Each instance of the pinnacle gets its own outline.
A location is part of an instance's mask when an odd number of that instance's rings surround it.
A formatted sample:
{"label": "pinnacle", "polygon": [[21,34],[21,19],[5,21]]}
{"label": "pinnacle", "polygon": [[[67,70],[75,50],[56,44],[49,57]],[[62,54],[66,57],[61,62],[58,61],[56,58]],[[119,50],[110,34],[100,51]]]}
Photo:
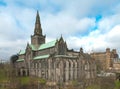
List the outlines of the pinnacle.
{"label": "pinnacle", "polygon": [[40,20],[39,11],[37,10],[36,20],[35,25],[35,27],[34,34],[38,35],[42,34],[42,30]]}

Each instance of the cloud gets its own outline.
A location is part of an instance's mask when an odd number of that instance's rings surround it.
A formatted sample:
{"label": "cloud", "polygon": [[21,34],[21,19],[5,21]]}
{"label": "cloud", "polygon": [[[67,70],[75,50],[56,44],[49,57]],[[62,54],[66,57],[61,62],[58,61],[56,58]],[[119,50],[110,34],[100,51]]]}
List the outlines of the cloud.
{"label": "cloud", "polygon": [[12,10],[7,12],[8,9],[9,11],[9,6],[6,7],[1,7],[0,8],[2,8],[0,14],[0,39],[1,37],[0,42],[1,42],[0,45],[0,58],[3,59],[9,59],[9,57],[13,54],[15,54],[19,52],[19,50],[25,48],[25,46],[28,41],[30,42],[30,39],[29,38],[34,29],[34,23],[31,23],[33,19],[36,19],[34,18],[30,19],[31,17],[35,17],[35,13],[33,16],[34,10],[24,9],[23,10],[19,8],[18,7],[19,11],[17,11],[17,7],[14,12],[15,13],[11,13],[13,12]]}
{"label": "cloud", "polygon": [[79,50],[81,46],[82,47],[83,47],[85,52],[90,52],[94,50],[94,51],[98,51],[99,50],[100,51],[106,48],[106,44],[107,45],[105,41],[104,40],[105,36],[104,38],[104,35],[100,35],[100,33],[97,37],[96,35],[98,34],[94,33],[96,34],[89,36],[91,35],[82,37],[81,38],[77,37],[71,37],[67,39],[69,49],[70,48],[74,48],[72,49]]}
{"label": "cloud", "polygon": [[110,30],[112,31],[109,31],[106,37],[106,40],[108,44],[112,47],[116,47],[119,48],[120,44],[120,40],[119,42],[120,36],[120,24],[118,25],[117,25]]}
{"label": "cloud", "polygon": [[20,49],[23,50],[24,50],[27,43],[27,40],[23,40],[25,39],[21,40],[19,39],[15,41],[13,39],[13,41],[2,39],[4,40],[0,40],[1,41],[0,46],[0,58],[3,59],[9,59],[11,55],[19,53]]}
{"label": "cloud", "polygon": [[24,34],[19,27],[18,28],[16,22],[9,14],[3,13],[1,14],[0,15],[0,21],[1,19],[0,26],[0,43],[1,41],[0,46],[0,58],[3,59],[9,59],[9,58],[12,54],[19,53],[16,51],[20,50],[19,48],[21,47],[22,49],[22,45],[24,47],[23,45],[28,41],[24,39]]}
{"label": "cloud", "polygon": [[[33,0],[23,0],[25,1],[19,0],[5,0],[1,3],[4,3],[4,5],[0,4],[0,39],[1,43],[0,44],[0,58],[8,59],[9,56],[15,53],[19,52],[20,49],[24,49],[28,40],[30,43],[30,35],[33,34],[35,19],[36,14],[36,10],[39,10],[40,12],[41,21],[43,32],[47,37],[47,41],[48,41],[59,38],[61,34],[62,34],[64,38],[67,42],[68,43],[68,47],[71,49],[79,50],[80,46],[84,48],[86,52],[90,52],[92,50],[103,50],[107,47],[116,48],[120,51],[119,44],[120,46],[119,37],[120,39],[119,33],[120,33],[118,29],[120,29],[120,18],[119,20],[120,13],[119,8],[120,10],[120,4],[119,0],[102,0],[98,1],[94,0],[90,0],[88,3],[88,0],[78,0],[74,1],[70,0]],[[101,16],[101,17],[98,21],[96,18],[97,16]]]}
{"label": "cloud", "polygon": [[81,34],[85,33],[91,28],[95,26],[95,19],[93,18],[89,18],[85,17],[87,18],[78,19],[74,17],[66,15],[61,13],[62,14],[54,15],[49,15],[45,17],[47,18],[44,18],[42,22],[43,22],[42,24],[43,28],[43,32],[44,30],[46,34],[47,32],[47,36],[54,38],[58,36],[60,36],[60,34],[61,34],[66,37],[72,35],[78,34],[79,32],[79,35],[83,35]]}
{"label": "cloud", "polygon": [[101,21],[98,22],[98,29],[102,32],[104,33],[110,31],[111,29],[112,28],[117,25],[120,24],[120,18],[119,17],[120,13],[117,13],[110,16],[107,16],[102,18]]}
{"label": "cloud", "polygon": [[68,45],[68,47],[72,49],[73,47],[75,50],[79,50],[80,47],[83,47],[85,51],[86,52],[99,51],[103,51],[108,47],[112,49],[114,48],[118,50],[119,52],[120,50],[120,40],[119,42],[120,36],[120,24],[118,25],[116,25],[107,32],[103,34],[100,30],[96,30],[91,32],[90,33],[88,36],[80,37],[82,38],[78,37],[70,37],[67,39]]}

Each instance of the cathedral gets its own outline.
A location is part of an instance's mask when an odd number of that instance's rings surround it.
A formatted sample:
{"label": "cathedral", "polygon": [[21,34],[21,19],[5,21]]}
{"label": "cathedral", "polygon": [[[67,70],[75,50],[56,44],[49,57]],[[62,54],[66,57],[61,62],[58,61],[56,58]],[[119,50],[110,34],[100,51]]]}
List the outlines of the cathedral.
{"label": "cathedral", "polygon": [[31,43],[27,43],[26,49],[25,50],[21,50],[18,55],[19,57],[15,64],[17,71],[17,75],[22,76],[34,76],[45,79],[49,85],[50,83],[55,85],[61,83],[67,84],[71,81],[75,81],[82,82],[85,80],[89,81],[93,81],[96,77],[96,65],[94,60],[88,53],[84,53],[83,49],[81,47],[79,51],[76,51],[68,49],[67,44],[64,40],[62,36],[58,39],[56,39],[50,42],[45,42],[46,36],[42,34],[44,33],[42,31],[40,19],[39,12],[37,11],[36,19],[35,24],[34,33],[31,37]]}

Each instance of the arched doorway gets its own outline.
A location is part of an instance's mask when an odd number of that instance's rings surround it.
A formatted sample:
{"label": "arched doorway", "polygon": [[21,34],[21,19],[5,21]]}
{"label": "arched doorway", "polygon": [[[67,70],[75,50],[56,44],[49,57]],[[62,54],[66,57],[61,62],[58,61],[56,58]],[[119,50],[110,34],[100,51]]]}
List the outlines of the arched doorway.
{"label": "arched doorway", "polygon": [[22,74],[24,75],[21,76],[26,76],[26,71],[24,70],[22,70]]}
{"label": "arched doorway", "polygon": [[27,76],[27,71],[23,66],[21,69],[21,76]]}

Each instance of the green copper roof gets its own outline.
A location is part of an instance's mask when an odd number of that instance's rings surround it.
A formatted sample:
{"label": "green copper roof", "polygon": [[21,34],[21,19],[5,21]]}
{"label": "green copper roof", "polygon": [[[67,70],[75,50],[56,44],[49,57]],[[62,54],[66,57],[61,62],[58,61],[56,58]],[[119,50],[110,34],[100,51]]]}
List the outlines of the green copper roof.
{"label": "green copper roof", "polygon": [[19,55],[25,54],[25,50],[20,50]]}
{"label": "green copper roof", "polygon": [[23,59],[18,59],[17,62],[23,62],[25,60]]}
{"label": "green copper roof", "polygon": [[57,41],[57,40],[53,41],[52,41],[41,45],[38,50],[40,50],[48,48],[55,46],[55,45]]}
{"label": "green copper roof", "polygon": [[30,44],[30,48],[31,46],[32,50],[36,51],[34,50],[37,50],[34,45]]}
{"label": "green copper roof", "polygon": [[[52,47],[54,47],[57,41],[58,40],[56,40],[43,44],[37,49],[34,45],[30,44],[29,45],[33,51],[40,50]],[[24,50],[20,50],[19,55],[25,54],[26,51]]]}
{"label": "green copper roof", "polygon": [[47,58],[51,55],[48,54],[46,55],[39,56],[32,58],[35,60]]}

